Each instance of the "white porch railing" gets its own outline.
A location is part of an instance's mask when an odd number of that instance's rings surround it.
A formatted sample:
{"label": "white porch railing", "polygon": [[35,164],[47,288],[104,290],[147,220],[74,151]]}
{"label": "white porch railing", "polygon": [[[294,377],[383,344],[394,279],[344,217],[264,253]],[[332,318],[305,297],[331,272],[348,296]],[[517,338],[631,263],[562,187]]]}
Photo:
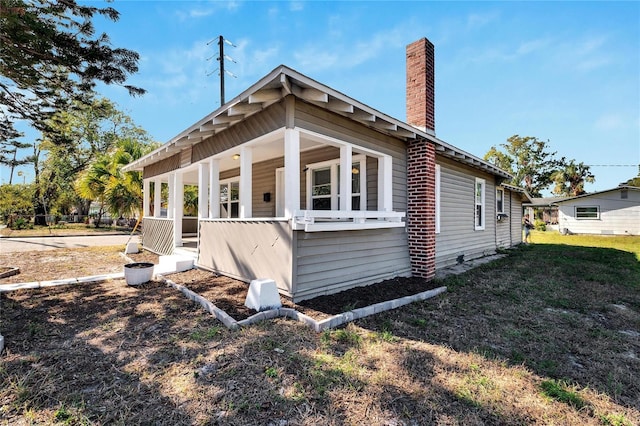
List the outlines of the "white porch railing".
{"label": "white porch railing", "polygon": [[405,217],[406,212],[380,211],[355,211],[327,210],[301,210],[295,212],[292,222],[292,226],[293,230],[303,230],[307,232],[336,231],[405,227],[405,222],[401,220]]}

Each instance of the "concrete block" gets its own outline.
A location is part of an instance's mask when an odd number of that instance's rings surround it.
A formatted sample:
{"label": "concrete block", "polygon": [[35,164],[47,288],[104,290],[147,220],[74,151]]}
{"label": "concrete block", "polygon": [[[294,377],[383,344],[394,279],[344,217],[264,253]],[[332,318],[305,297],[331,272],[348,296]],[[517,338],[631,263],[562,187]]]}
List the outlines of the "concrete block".
{"label": "concrete block", "polygon": [[1,334],[0,336],[0,354],[3,351],[4,347],[4,338]]}
{"label": "concrete block", "polygon": [[279,308],[282,306],[277,287],[275,281],[271,279],[257,279],[251,281],[245,303],[248,308],[258,311]]}
{"label": "concrete block", "polygon": [[139,253],[138,244],[139,243],[133,242],[128,242],[125,249],[125,254],[138,253]]}
{"label": "concrete block", "polygon": [[186,271],[193,268],[194,263],[194,259],[190,257],[186,256],[174,255],[164,255],[159,257],[159,263],[154,268],[154,274],[158,274],[180,272]]}

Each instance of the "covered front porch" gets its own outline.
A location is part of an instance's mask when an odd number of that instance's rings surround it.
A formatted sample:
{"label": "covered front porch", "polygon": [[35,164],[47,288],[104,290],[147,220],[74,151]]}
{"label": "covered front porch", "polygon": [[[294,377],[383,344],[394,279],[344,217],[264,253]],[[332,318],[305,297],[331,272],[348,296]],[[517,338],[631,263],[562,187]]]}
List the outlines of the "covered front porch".
{"label": "covered front porch", "polygon": [[[335,269],[341,277],[326,277],[329,288],[340,278],[353,282],[361,280],[363,264],[357,260],[385,250],[385,240],[395,241],[390,244],[406,252],[406,237],[393,233],[368,243],[368,236],[397,228],[404,235],[404,211],[393,211],[393,155],[300,128],[282,128],[232,148],[210,155],[211,147],[195,145],[180,154],[180,167],[143,179],[144,211],[142,243],[145,248],[160,254],[170,254],[194,245],[198,266],[242,280],[267,277],[275,279],[283,293],[293,296],[305,273],[310,277],[327,275],[328,271],[305,271],[305,252],[318,259],[330,257],[341,251],[333,246],[335,241],[343,241],[347,251],[334,260],[346,264]],[[319,248],[309,250],[312,240],[326,247],[325,252]],[[344,277],[349,261],[353,267],[350,277]],[[392,249],[387,263],[395,260]]]}

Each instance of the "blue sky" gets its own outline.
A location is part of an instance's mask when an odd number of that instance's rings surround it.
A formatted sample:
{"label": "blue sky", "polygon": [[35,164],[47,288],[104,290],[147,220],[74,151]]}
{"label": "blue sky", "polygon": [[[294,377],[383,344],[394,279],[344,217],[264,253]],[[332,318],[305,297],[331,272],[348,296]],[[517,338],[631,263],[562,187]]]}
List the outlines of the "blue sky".
{"label": "blue sky", "polygon": [[[115,1],[110,5],[122,13],[118,23],[98,21],[98,30],[108,32],[114,46],[130,48],[141,54],[140,71],[128,81],[149,91],[141,98],[130,98],[123,88],[100,86],[101,93],[115,102],[158,141],[166,142],[220,105],[216,41],[206,44],[222,35],[237,47],[226,46],[225,53],[237,61],[224,66],[238,78],[226,76],[226,100],[233,98],[282,63],[353,98],[398,119],[405,121],[405,45],[425,36],[432,41],[436,49],[436,136],[479,157],[513,134],[532,136],[548,141],[558,155],[593,165],[596,183],[585,186],[588,192],[608,189],[636,175],[640,161],[640,2],[505,2],[259,1],[212,2],[200,1]],[[9,172],[3,169],[1,179],[6,183]]]}

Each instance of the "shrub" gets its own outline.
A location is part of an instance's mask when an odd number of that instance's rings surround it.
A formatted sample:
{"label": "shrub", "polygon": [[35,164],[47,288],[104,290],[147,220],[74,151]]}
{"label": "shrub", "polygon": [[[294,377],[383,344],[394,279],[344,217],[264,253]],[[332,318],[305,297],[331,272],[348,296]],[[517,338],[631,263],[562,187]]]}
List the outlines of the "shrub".
{"label": "shrub", "polygon": [[544,221],[537,219],[536,219],[534,223],[534,226],[535,230],[542,231],[546,231],[546,224]]}

